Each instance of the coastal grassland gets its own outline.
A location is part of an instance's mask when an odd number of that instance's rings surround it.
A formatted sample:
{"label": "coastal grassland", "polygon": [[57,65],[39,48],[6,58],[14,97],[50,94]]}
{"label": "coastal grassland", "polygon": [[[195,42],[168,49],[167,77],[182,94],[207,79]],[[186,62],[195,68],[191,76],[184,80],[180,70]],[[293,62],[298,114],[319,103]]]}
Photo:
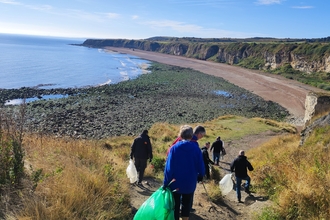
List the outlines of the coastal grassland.
{"label": "coastal grassland", "polygon": [[189,69],[154,63],[149,67],[150,73],[141,75],[135,79],[126,81],[116,84],[92,88],[82,89],[75,95],[55,100],[41,100],[27,104],[27,121],[26,125],[30,131],[65,136],[84,138],[105,138],[110,136],[127,135],[136,135],[144,129],[150,128],[154,123],[163,122],[174,124],[204,122],[225,115],[236,115],[249,118],[258,117],[282,121],[289,115],[288,111],[276,103],[264,100],[260,97],[244,89],[234,85],[220,78]]}
{"label": "coastal grassland", "polygon": [[[130,147],[134,137],[130,136],[115,136],[97,140],[85,140],[51,136],[38,133],[25,133],[23,143],[25,151],[25,175],[21,185],[12,188],[8,196],[2,193],[2,197],[18,195],[14,198],[10,198],[10,206],[2,200],[0,209],[4,211],[0,215],[20,219],[75,219],[132,219],[133,211],[130,205],[130,184],[126,174],[129,159]],[[257,134],[269,130],[282,133],[284,124],[269,120],[270,124],[261,119],[229,115],[218,118],[201,124],[207,129],[207,135],[203,138],[203,142],[212,141],[220,134],[225,139],[238,140],[247,135]],[[181,124],[157,123],[151,126],[149,133],[154,150],[154,158],[151,164],[155,165],[156,158],[164,159],[168,147],[177,136]],[[163,176],[162,170],[157,171],[149,165],[145,175],[162,180]],[[218,201],[222,195],[217,190],[208,189],[213,201]],[[189,123],[194,127],[201,123]]]}
{"label": "coastal grassland", "polygon": [[31,218],[38,219],[132,219],[131,212],[129,190],[125,171],[127,166],[122,157],[128,158],[129,148],[128,141],[124,139],[116,145],[109,144],[104,140],[97,141],[77,140],[47,136],[40,137],[32,134],[25,137],[24,145],[26,150],[26,158],[27,170],[30,174],[31,181],[33,181],[33,194],[27,195],[23,197],[23,208],[17,215],[21,219]]}
{"label": "coastal grassland", "polygon": [[274,200],[274,206],[266,209],[256,219],[330,219],[330,199],[328,195],[328,191],[330,186],[330,165],[329,167],[330,153],[329,149],[330,141],[330,125],[314,129],[312,133],[307,140],[301,147],[299,144],[300,138],[296,135],[288,135],[277,137],[263,145],[249,151],[250,159],[256,169],[251,174],[254,190],[261,192],[266,193],[273,202]]}
{"label": "coastal grassland", "polygon": [[[230,115],[219,117],[213,120],[202,123],[187,123],[193,127],[200,125],[204,126],[207,132],[203,139],[201,141],[200,145],[202,145],[206,142],[214,142],[219,135],[225,141],[239,140],[241,138],[245,136],[257,134],[261,133],[268,130],[271,130],[275,132],[288,132],[289,129],[292,134],[296,132],[294,127],[286,123],[278,122],[273,120],[256,118],[247,118],[239,116]],[[149,132],[153,144],[157,147],[153,150],[157,153],[154,155],[161,154],[158,156],[164,155],[168,148],[178,135],[180,125],[177,125],[165,123],[157,123],[152,126]]]}

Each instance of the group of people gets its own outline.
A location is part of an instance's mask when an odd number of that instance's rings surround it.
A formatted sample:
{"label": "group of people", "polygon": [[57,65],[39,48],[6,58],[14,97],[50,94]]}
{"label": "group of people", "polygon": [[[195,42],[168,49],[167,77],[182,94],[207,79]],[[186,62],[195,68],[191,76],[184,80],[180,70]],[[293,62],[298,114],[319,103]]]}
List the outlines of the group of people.
{"label": "group of people", "polygon": [[[176,220],[180,218],[180,212],[182,220],[188,220],[192,209],[194,193],[198,182],[202,182],[204,177],[210,180],[209,164],[214,165],[219,165],[220,156],[225,154],[225,150],[220,136],[210,146],[210,142],[206,142],[204,147],[199,148],[198,140],[205,136],[206,132],[204,126],[198,126],[194,128],[188,125],[182,125],[178,137],[168,149],[164,173],[163,187],[169,187],[173,192],[173,196],[175,203],[174,215]],[[131,149],[130,158],[134,160],[135,165],[138,172],[138,184],[141,185],[148,159],[151,163],[153,157],[152,152],[152,148],[147,130],[144,130],[140,136],[134,139]],[[238,202],[241,202],[241,188],[242,180],[245,180],[245,192],[251,193],[249,189],[250,185],[250,178],[247,173],[247,170],[253,171],[252,164],[248,161],[244,151],[241,150],[237,158],[234,159],[230,165],[231,172],[235,173],[236,181],[236,191]],[[208,150],[213,151],[213,162],[209,157]]]}

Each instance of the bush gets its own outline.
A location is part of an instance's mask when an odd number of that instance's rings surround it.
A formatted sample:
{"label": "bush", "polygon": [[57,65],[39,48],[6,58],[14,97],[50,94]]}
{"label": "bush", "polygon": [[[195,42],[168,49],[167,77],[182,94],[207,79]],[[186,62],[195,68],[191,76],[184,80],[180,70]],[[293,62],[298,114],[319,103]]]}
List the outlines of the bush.
{"label": "bush", "polygon": [[154,171],[156,173],[161,172],[159,171],[164,171],[165,165],[165,159],[160,157],[154,157],[152,160],[151,164],[153,165]]}
{"label": "bush", "polygon": [[24,106],[22,105],[19,112],[14,113],[10,114],[7,112],[0,112],[0,184],[17,184],[19,183],[24,171],[24,154],[22,144],[23,127],[24,115]]}

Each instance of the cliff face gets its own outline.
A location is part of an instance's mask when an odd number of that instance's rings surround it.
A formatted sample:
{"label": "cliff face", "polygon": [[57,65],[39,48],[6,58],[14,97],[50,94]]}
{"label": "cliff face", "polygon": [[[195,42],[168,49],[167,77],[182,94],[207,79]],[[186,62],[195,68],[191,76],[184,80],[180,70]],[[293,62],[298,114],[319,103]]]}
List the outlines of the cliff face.
{"label": "cliff face", "polygon": [[304,120],[305,124],[309,123],[314,116],[316,115],[320,115],[326,112],[329,112],[330,108],[330,98],[329,94],[319,94],[311,92],[312,93],[307,94],[305,101],[305,115]]}
{"label": "cliff face", "polygon": [[330,73],[330,44],[310,43],[294,44],[296,43],[279,43],[275,44],[267,43],[198,43],[191,42],[189,43],[171,42],[159,42],[144,40],[130,40],[118,39],[98,40],[88,39],[81,45],[91,47],[104,47],[109,46],[118,47],[122,47],[152,51],[181,56],[206,60],[209,59],[219,62],[231,64],[237,64],[247,58],[254,58],[260,60],[261,64],[257,68],[264,69],[274,69],[279,67],[284,64],[290,64],[293,69],[308,73],[317,72],[325,72]]}

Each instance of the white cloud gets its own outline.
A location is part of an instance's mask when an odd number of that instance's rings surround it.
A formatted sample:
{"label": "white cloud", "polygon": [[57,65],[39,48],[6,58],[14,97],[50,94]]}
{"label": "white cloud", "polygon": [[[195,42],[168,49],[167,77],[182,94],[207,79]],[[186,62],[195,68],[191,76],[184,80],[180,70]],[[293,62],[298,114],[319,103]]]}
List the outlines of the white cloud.
{"label": "white cloud", "polygon": [[[258,36],[262,36],[262,34],[258,33],[250,33],[236,32],[218,29],[216,29],[210,28],[212,29],[205,28],[201,26],[192,24],[188,24],[183,22],[169,20],[165,20],[161,21],[153,21],[147,22],[144,24],[152,26],[150,27],[160,32],[174,33],[172,32],[174,31],[180,34],[175,34],[176,36],[180,35],[186,37],[192,36],[197,37],[206,37],[208,38],[213,37],[217,38],[226,37],[233,37],[242,38]],[[167,29],[172,29],[170,30]]]}
{"label": "white cloud", "polygon": [[151,21],[146,23],[152,26],[151,27],[156,29],[161,28],[169,28],[176,31],[181,32],[193,32],[197,30],[200,30],[202,27],[196,25],[186,24],[183,22],[174,21],[168,20],[165,20],[161,21]]}
{"label": "white cloud", "polygon": [[130,17],[134,20],[135,20],[139,18],[139,16],[138,15],[134,15]]}
{"label": "white cloud", "polygon": [[7,4],[19,5],[22,4],[13,0],[0,0],[0,3]]}
{"label": "white cloud", "polygon": [[49,10],[53,9],[53,7],[49,5],[30,5],[19,2],[12,0],[0,0],[0,3],[6,4],[17,5],[28,8],[35,10],[46,11],[44,10]]}
{"label": "white cloud", "polygon": [[29,8],[31,9],[43,11],[48,11],[53,9],[53,7],[49,5],[38,5],[40,6],[32,5],[24,5],[24,6]]}
{"label": "white cloud", "polygon": [[116,13],[106,13],[106,17],[111,19],[120,17],[120,15]]}
{"label": "white cloud", "polygon": [[291,8],[300,9],[310,9],[315,7],[312,6],[294,6]]}
{"label": "white cloud", "polygon": [[105,19],[106,14],[100,15],[102,14],[98,14],[86,12],[79,10],[72,9],[68,9],[63,15],[71,17],[82,20],[92,21],[97,22],[103,22]]}
{"label": "white cloud", "polygon": [[279,4],[285,0],[259,0],[255,3],[257,4],[262,5],[264,5]]}

